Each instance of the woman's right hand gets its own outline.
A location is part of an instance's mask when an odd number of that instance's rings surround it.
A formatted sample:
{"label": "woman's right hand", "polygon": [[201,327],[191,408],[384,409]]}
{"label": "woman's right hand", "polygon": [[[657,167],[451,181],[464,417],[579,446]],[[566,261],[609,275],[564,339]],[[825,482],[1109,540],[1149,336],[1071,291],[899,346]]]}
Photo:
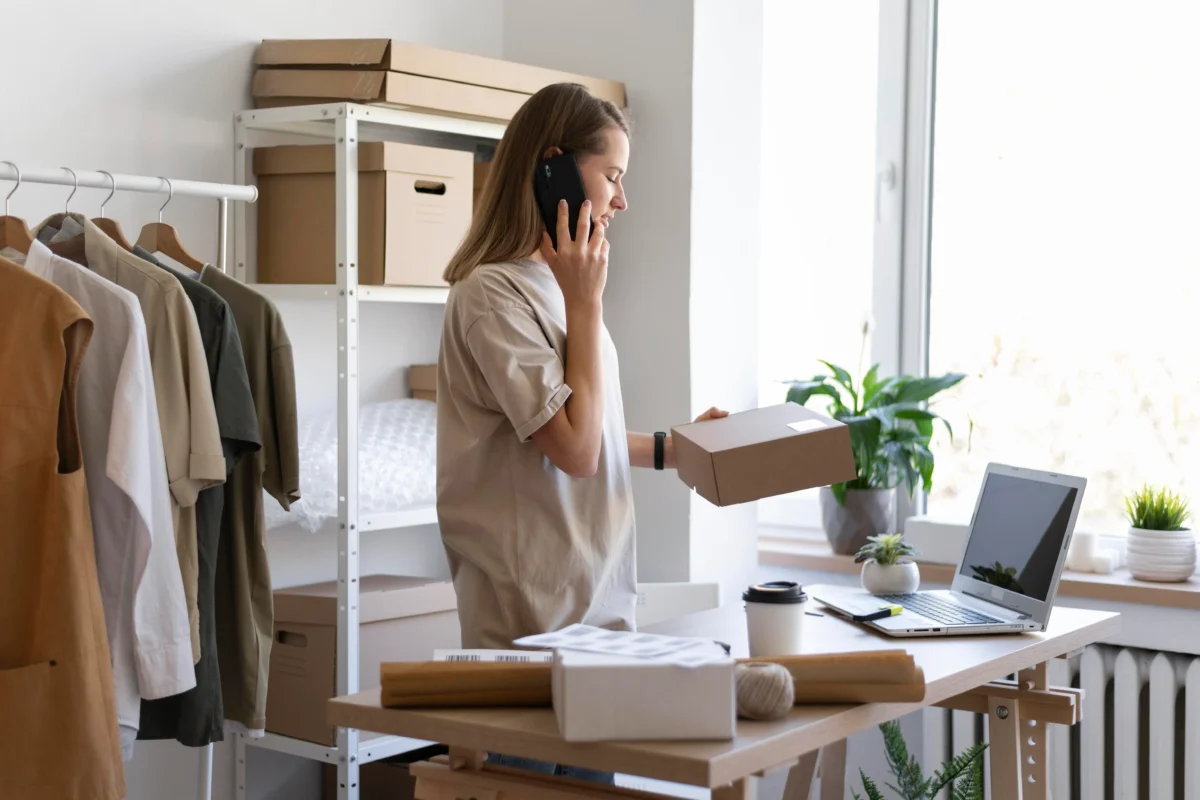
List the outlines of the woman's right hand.
{"label": "woman's right hand", "polygon": [[607,277],[609,244],[606,239],[604,226],[596,225],[589,242],[588,235],[588,226],[591,219],[591,202],[586,200],[580,210],[575,237],[572,241],[569,229],[568,205],[563,199],[558,206],[557,232],[558,250],[554,249],[549,234],[544,232],[541,250],[561,289],[567,307],[600,304]]}

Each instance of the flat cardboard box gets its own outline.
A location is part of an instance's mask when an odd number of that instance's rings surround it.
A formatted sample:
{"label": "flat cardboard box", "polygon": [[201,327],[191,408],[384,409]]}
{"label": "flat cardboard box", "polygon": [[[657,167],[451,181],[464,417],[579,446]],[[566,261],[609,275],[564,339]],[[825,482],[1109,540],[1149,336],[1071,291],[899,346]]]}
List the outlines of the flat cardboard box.
{"label": "flat cardboard box", "polygon": [[371,39],[316,39],[264,40],[258,48],[256,62],[259,67],[298,67],[355,68],[363,70],[384,70],[439,79],[446,81],[500,89],[531,95],[547,85],[562,82],[574,82],[586,86],[592,94],[624,108],[626,101],[625,88],[622,82],[585,76],[523,64],[383,38]]}
{"label": "flat cardboard box", "polygon": [[[337,730],[327,722],[326,702],[336,696],[337,632],[337,581],[315,584],[274,591],[274,640],[270,654],[266,729],[274,733],[335,747]],[[454,649],[461,646],[461,636],[456,609],[456,595],[450,581],[387,575],[372,575],[360,577],[359,689],[364,690],[379,686],[379,664],[385,661],[430,661],[435,649]]]}
{"label": "flat cardboard box", "polygon": [[413,365],[409,367],[408,378],[410,393],[413,398],[436,402],[437,378],[437,364],[431,365]]}
{"label": "flat cardboard box", "polygon": [[716,506],[727,506],[854,479],[856,472],[848,426],[793,402],[734,414],[721,419],[677,426],[671,430],[678,474],[682,481]]}
{"label": "flat cardboard box", "polygon": [[402,73],[353,70],[285,69],[258,69],[253,77],[252,91],[257,107],[268,107],[345,101],[384,106],[494,122],[508,122],[530,95]]}
{"label": "flat cardboard box", "polygon": [[[473,154],[466,152],[391,142],[365,142],[359,145],[359,261],[355,266],[360,284],[445,287],[442,274],[470,224]],[[336,283],[335,156],[333,145],[290,145],[255,150],[253,167],[258,178],[258,283]]]}
{"label": "flat cardboard box", "polygon": [[555,654],[552,670],[553,703],[561,737],[568,741],[728,740],[736,736],[735,660],[728,658],[695,667],[680,666],[641,658],[559,650]]}

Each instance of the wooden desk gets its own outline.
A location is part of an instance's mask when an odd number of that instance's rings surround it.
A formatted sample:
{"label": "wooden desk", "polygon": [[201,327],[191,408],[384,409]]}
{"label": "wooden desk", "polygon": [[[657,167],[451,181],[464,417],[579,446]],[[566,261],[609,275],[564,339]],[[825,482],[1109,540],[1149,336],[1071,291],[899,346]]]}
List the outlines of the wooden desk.
{"label": "wooden desk", "polygon": [[[1044,737],[1028,750],[1020,737],[1021,707],[1036,714],[1047,694],[1044,663],[1111,635],[1119,629],[1119,616],[1108,612],[1056,608],[1050,630],[1042,634],[893,640],[831,616],[807,618],[803,653],[816,653],[905,648],[924,670],[927,682],[926,698],[922,703],[798,706],[783,720],[768,722],[739,721],[737,737],[731,741],[705,742],[567,743],[560,739],[554,714],[550,709],[404,710],[381,708],[378,689],[330,701],[329,718],[332,724],[441,742],[451,747],[450,764],[417,764],[418,798],[489,797],[644,797],[639,793],[588,784],[589,788],[558,778],[526,776],[482,764],[482,753],[495,752],[712,788],[716,797],[745,797],[750,776],[794,765],[787,796],[806,799],[820,749],[826,748],[829,763],[844,762],[846,737],[927,706],[940,705],[992,713],[992,758],[993,796],[1014,800],[1044,797]],[[740,605],[696,614],[648,628],[659,633],[710,637],[732,645],[734,656],[747,655],[744,612]],[[1042,755],[1034,771],[1043,773],[1035,791],[1022,794],[1022,760]],[[1021,672],[1021,683],[1016,687],[993,682]],[[1078,690],[1074,690],[1070,720],[1078,720]],[[841,788],[841,775],[822,782]],[[1073,690],[1059,690],[1055,695],[1071,695]]]}

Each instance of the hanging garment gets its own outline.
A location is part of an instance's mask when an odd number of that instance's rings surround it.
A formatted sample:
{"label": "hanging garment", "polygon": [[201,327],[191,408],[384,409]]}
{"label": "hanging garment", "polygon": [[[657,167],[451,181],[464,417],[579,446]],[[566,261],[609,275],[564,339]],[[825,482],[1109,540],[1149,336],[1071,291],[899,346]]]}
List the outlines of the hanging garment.
{"label": "hanging garment", "polygon": [[59,288],[9,261],[0,260],[0,405],[0,607],[5,610],[0,635],[0,791],[5,797],[65,800],[121,800],[125,790],[115,707],[113,678],[95,560],[86,481],[76,414],[76,384],[94,325],[77,303]]}
{"label": "hanging garment", "polygon": [[53,255],[43,243],[34,241],[25,268],[68,292],[96,324],[81,372],[78,396],[79,420],[99,578],[114,677],[123,757],[130,760],[139,726],[141,698],[161,698],[185,692],[196,685],[185,596],[177,558],[165,464],[144,320],[135,296],[73,262]]}
{"label": "hanging garment", "polygon": [[[195,666],[196,688],[184,694],[143,704],[139,739],[176,739],[184,745],[196,747],[222,740],[224,715],[215,627],[214,584],[226,485],[204,489],[199,495],[196,506],[199,565],[198,601],[202,656]],[[228,304],[213,289],[200,283],[197,279],[171,267],[135,244],[132,253],[177,277],[195,312],[204,348],[225,458],[227,479],[242,456],[258,451],[261,445],[256,414],[236,324]]]}
{"label": "hanging garment", "polygon": [[225,481],[225,464],[205,354],[195,313],[177,278],[124,250],[88,219],[78,218],[83,226],[87,266],[98,275],[132,292],[139,300],[146,324],[160,423],[172,499],[176,546],[188,607],[194,663],[199,661],[202,651],[199,632],[198,588],[199,572],[195,506],[199,492]]}
{"label": "hanging garment", "polygon": [[268,671],[273,629],[273,604],[265,536],[262,496],[264,487],[285,509],[299,498],[298,440],[294,369],[291,344],[278,309],[260,293],[212,267],[204,267],[199,280],[217,291],[229,304],[238,327],[262,440],[262,450],[238,463],[227,485],[217,572],[217,630],[221,677],[227,724],[236,731],[259,737],[264,732]]}

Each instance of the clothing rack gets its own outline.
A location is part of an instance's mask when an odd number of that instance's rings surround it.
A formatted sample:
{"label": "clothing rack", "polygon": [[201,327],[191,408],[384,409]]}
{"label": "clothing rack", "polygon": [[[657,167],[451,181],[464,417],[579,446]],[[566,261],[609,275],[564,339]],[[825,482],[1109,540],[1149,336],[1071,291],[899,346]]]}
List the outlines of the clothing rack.
{"label": "clothing rack", "polygon": [[[141,176],[64,168],[21,168],[10,161],[0,161],[0,180],[14,181],[17,185],[9,192],[9,197],[17,191],[22,183],[46,184],[74,187],[67,199],[67,209],[78,187],[108,189],[114,194],[119,191],[166,194],[169,202],[175,195],[217,199],[219,204],[218,247],[218,266],[223,272],[227,272],[228,212],[228,200],[253,203],[258,199],[257,187],[250,185],[239,185],[172,179],[163,177]],[[211,743],[201,749],[198,800],[211,800],[213,748]]]}
{"label": "clothing rack", "polygon": [[10,161],[0,162],[0,180],[15,181],[17,185],[10,194],[15,193],[22,183],[46,184],[73,187],[72,193],[67,200],[67,208],[77,188],[92,188],[107,189],[114,193],[122,191],[168,194],[168,203],[175,195],[217,199],[219,203],[218,250],[218,268],[227,272],[228,212],[228,200],[253,203],[258,199],[257,186],[225,184],[159,177],[118,174],[97,171],[75,170],[66,167],[54,168],[21,168]]}

